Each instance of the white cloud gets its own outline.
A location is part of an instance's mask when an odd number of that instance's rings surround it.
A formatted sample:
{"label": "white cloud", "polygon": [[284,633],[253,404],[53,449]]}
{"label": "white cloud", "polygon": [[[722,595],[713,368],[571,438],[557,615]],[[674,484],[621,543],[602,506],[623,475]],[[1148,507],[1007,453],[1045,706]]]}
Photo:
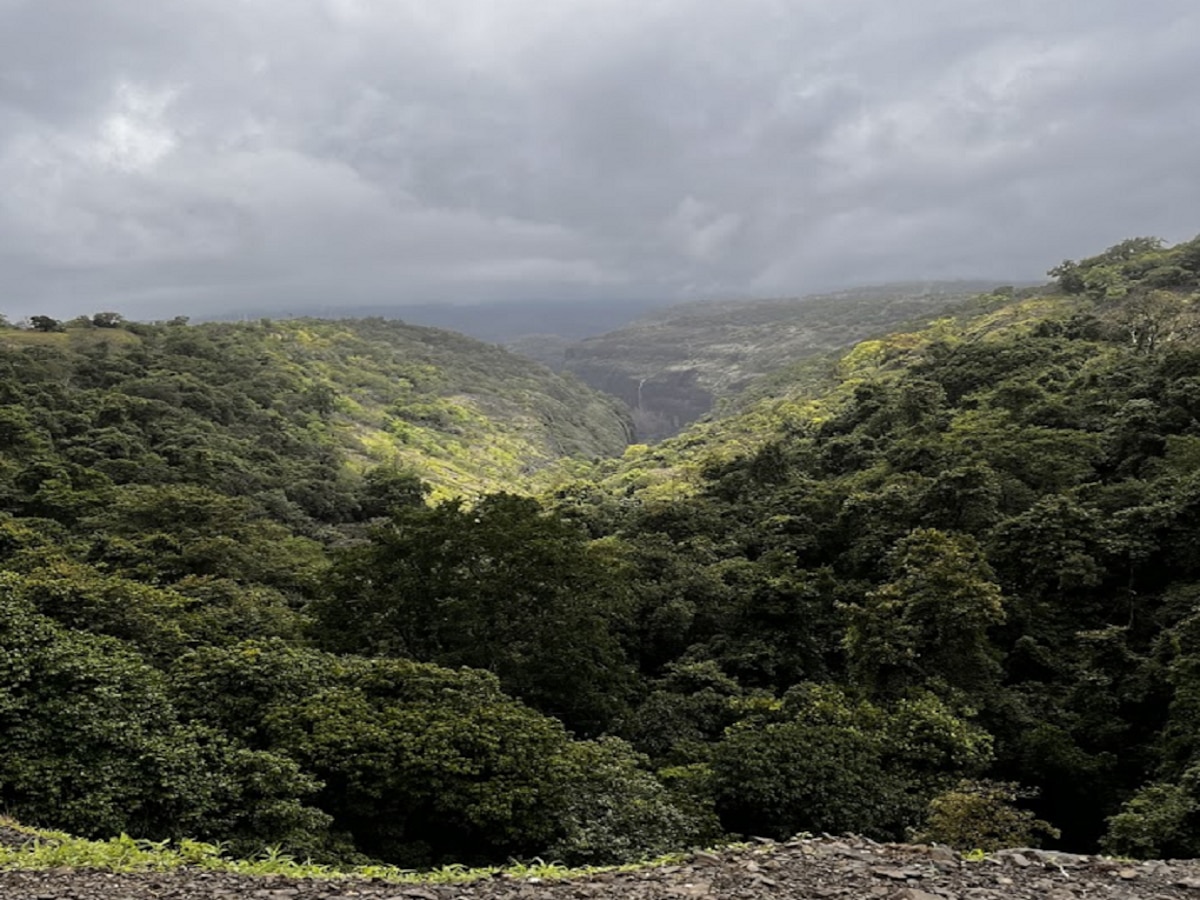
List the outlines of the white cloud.
{"label": "white cloud", "polygon": [[96,158],[103,163],[126,172],[144,171],[152,167],[174,149],[178,143],[176,134],[166,121],[167,109],[178,93],[175,89],[146,89],[123,81],[116,89],[115,109],[102,120],[93,152]]}

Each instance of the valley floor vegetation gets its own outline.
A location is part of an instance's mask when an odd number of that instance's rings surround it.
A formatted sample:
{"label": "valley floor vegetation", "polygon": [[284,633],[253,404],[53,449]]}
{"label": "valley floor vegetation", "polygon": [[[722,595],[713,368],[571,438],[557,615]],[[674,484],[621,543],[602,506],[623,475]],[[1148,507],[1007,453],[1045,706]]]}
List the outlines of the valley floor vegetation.
{"label": "valley floor vegetation", "polygon": [[852,832],[986,847],[1039,842],[1116,854],[1200,857],[1200,239],[1173,247],[1141,237],[1053,271],[1044,291],[997,291],[925,326],[783,372],[728,415],[591,467],[559,463],[557,481],[530,480],[558,458],[614,456],[629,436],[617,408],[576,383],[533,373],[497,350],[487,393],[471,389],[484,353],[464,348],[422,359],[404,328],[359,322],[144,325],[101,316],[0,329],[0,806],[19,821],[87,836],[218,843],[236,855],[266,847],[328,865],[485,865],[538,857],[578,866],[632,860],[740,835]]}

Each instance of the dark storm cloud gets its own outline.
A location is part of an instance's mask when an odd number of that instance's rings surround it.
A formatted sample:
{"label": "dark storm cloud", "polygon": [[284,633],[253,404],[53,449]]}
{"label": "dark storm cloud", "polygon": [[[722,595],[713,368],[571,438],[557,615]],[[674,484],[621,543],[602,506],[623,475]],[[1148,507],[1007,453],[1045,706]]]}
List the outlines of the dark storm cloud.
{"label": "dark storm cloud", "polygon": [[976,276],[1034,278],[1061,257],[1089,253],[1134,233],[1190,238],[1200,206],[1200,104],[1194,99],[1200,14],[1192,0],[1016,2],[853,0],[441,0],[0,0],[0,270],[8,315],[121,308],[138,315],[310,303],[779,294],[888,278]]}

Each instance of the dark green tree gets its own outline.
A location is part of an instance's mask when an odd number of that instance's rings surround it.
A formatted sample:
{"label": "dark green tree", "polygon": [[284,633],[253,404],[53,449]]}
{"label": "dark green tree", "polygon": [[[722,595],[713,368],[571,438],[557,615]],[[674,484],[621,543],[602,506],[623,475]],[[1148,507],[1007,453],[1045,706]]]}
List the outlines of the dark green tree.
{"label": "dark green tree", "polygon": [[30,318],[30,325],[35,331],[44,332],[62,332],[66,329],[60,321],[44,315],[35,315]]}
{"label": "dark green tree", "polygon": [[335,566],[322,599],[310,608],[316,620],[315,636],[322,645],[340,651],[406,656],[447,666],[469,666],[494,672],[508,691],[585,733],[597,733],[607,727],[624,707],[632,676],[617,636],[629,602],[618,571],[609,565],[603,545],[592,545],[577,528],[543,512],[533,499],[503,494],[486,497],[471,508],[457,500],[432,508],[419,505],[393,507],[392,521],[374,530],[369,544],[345,551]]}
{"label": "dark green tree", "polygon": [[889,581],[867,595],[862,605],[852,608],[845,642],[852,671],[862,684],[881,696],[897,696],[912,688],[931,688],[948,697],[962,692],[971,697],[979,697],[996,684],[1000,673],[998,654],[989,639],[988,630],[1004,621],[1003,596],[972,537],[947,534],[934,529],[917,529],[900,541],[888,558]]}
{"label": "dark green tree", "polygon": [[929,800],[962,776],[978,773],[991,757],[991,739],[980,729],[955,716],[941,701],[928,694],[898,703],[892,710],[855,700],[834,686],[801,685],[790,691],[781,704],[769,705],[730,729],[724,739],[713,749],[712,766],[719,814],[725,827],[737,833],[782,837],[801,831],[858,832],[894,840],[919,821]]}
{"label": "dark green tree", "polygon": [[0,801],[9,812],[30,823],[60,827],[84,836],[107,837],[124,832],[151,838],[194,838],[233,841],[240,852],[253,854],[269,844],[285,844],[303,853],[323,844],[328,817],[304,804],[319,785],[285,757],[248,750],[219,731],[180,721],[170,700],[163,676],[115,639],[70,631],[59,626],[14,595],[12,574],[0,573],[0,731],[5,737],[0,753]]}

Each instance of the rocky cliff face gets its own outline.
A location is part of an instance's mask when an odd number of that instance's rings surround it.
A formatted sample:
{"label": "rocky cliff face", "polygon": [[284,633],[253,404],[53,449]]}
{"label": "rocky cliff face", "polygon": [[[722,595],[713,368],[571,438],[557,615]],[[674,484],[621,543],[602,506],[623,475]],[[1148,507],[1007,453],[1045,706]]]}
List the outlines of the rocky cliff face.
{"label": "rocky cliff face", "polygon": [[655,440],[675,434],[711,410],[715,401],[714,394],[701,384],[701,374],[697,369],[671,368],[643,375],[632,374],[609,368],[602,363],[569,357],[570,370],[588,386],[619,398],[630,409],[636,440]]}

